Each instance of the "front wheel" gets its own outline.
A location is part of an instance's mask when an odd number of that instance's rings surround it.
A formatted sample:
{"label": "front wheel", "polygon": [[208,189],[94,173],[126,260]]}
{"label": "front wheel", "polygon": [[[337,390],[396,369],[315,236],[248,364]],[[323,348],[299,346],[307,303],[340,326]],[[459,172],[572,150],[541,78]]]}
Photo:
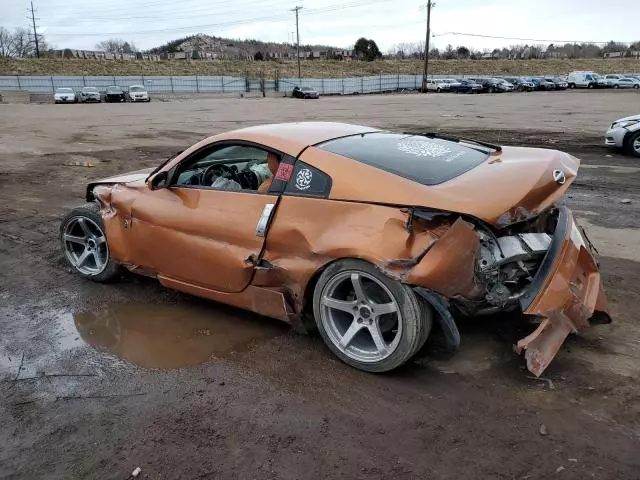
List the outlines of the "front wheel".
{"label": "front wheel", "polygon": [[385,372],[398,367],[408,361],[425,343],[432,326],[432,312],[430,306],[417,296],[410,287],[386,276],[370,264],[360,260],[346,259],[336,262],[327,268],[320,277],[314,291],[313,305],[315,320],[320,334],[331,351],[346,364],[361,370],[371,372]]}
{"label": "front wheel", "polygon": [[82,277],[98,282],[107,282],[116,278],[120,272],[120,266],[111,259],[104,226],[103,220],[99,213],[99,208],[97,204],[91,203],[70,211],[63,219],[60,228],[60,241],[62,250],[71,267]]}
{"label": "front wheel", "polygon": [[626,154],[636,157],[640,157],[640,130],[632,134],[626,139],[624,149]]}

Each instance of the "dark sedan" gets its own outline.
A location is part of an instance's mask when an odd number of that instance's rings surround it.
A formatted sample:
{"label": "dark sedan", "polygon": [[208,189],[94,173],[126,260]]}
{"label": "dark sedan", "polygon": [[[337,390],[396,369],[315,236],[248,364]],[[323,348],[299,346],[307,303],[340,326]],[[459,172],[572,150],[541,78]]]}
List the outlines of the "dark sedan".
{"label": "dark sedan", "polygon": [[292,92],[292,96],[295,98],[311,99],[315,99],[319,98],[319,92],[310,87],[301,87],[295,86]]}
{"label": "dark sedan", "polygon": [[492,78],[486,78],[484,79],[476,79],[477,82],[481,84],[482,88],[481,93],[500,93],[514,90],[513,87],[502,79]]}
{"label": "dark sedan", "polygon": [[555,90],[566,90],[568,87],[568,82],[560,78],[546,78],[543,80],[545,80],[554,84],[555,88]]}
{"label": "dark sedan", "polygon": [[110,86],[106,88],[104,100],[107,102],[126,102],[127,98],[126,94],[122,88],[118,86]]}
{"label": "dark sedan", "polygon": [[520,78],[514,77],[506,77],[503,79],[514,85],[515,89],[520,92],[526,91],[529,92],[535,90],[535,85],[531,81]]}
{"label": "dark sedan", "polygon": [[482,85],[475,81],[468,79],[457,79],[458,84],[453,84],[450,89],[451,92],[460,93],[480,93],[482,90]]}
{"label": "dark sedan", "polygon": [[529,80],[535,85],[535,89],[538,90],[545,90],[543,91],[555,90],[556,86],[555,83],[549,81],[543,78],[533,78]]}

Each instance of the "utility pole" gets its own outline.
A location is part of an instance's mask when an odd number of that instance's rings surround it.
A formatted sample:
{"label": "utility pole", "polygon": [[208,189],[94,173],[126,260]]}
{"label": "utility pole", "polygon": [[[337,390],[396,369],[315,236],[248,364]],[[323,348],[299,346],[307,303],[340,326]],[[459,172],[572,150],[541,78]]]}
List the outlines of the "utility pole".
{"label": "utility pole", "polygon": [[296,45],[297,62],[298,68],[298,76],[300,79],[301,75],[300,57],[299,42],[299,11],[304,7],[300,6],[296,6],[295,8],[291,9],[291,11],[295,11],[296,17],[296,38],[297,36]]}
{"label": "utility pole", "polygon": [[427,92],[426,84],[428,76],[428,60],[430,37],[430,20],[431,8],[435,7],[436,4],[430,0],[428,0],[426,5],[427,11],[426,35],[425,46],[425,58],[423,78],[423,91]]}
{"label": "utility pole", "polygon": [[40,56],[39,47],[39,43],[36,25],[35,10],[34,11],[33,1],[31,1],[30,4],[31,19],[32,21],[34,37],[35,41],[36,53],[37,58],[41,57]]}

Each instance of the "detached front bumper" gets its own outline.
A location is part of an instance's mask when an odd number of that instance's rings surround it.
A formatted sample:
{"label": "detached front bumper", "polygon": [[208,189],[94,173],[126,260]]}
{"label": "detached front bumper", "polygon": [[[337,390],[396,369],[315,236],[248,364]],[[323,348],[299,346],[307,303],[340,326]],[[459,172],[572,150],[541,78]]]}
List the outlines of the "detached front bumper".
{"label": "detached front bumper", "polygon": [[609,323],[606,300],[593,248],[584,233],[576,223],[570,211],[565,207],[561,207],[557,226],[549,249],[531,285],[520,299],[522,309],[525,314],[540,317],[542,321],[536,330],[518,342],[517,347],[518,352],[525,351],[528,369],[537,376],[541,375],[555,356],[568,335],[585,329],[593,323]]}

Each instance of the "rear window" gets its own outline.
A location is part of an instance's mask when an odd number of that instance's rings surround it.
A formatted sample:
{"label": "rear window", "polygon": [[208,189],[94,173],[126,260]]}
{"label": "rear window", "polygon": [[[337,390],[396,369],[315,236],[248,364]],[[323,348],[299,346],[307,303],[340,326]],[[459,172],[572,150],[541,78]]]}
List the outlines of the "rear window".
{"label": "rear window", "polygon": [[436,185],[451,180],[483,163],[489,157],[490,151],[481,147],[469,146],[446,140],[421,136],[389,133],[371,133],[369,134],[351,136],[328,141],[316,146],[323,150],[338,154],[425,185]]}

